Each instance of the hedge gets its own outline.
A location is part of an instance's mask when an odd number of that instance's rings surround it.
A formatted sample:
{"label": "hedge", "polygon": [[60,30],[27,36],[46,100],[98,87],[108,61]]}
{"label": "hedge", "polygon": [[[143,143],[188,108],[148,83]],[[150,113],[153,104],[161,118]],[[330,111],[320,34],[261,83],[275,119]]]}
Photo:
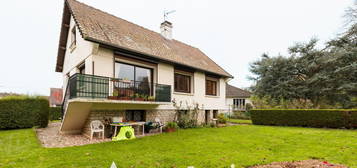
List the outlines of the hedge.
{"label": "hedge", "polygon": [[251,111],[251,117],[253,124],[258,125],[266,125],[289,126],[317,127],[340,128],[357,128],[357,109],[350,109],[352,110],[344,109],[255,109]]}
{"label": "hedge", "polygon": [[36,126],[43,127],[47,127],[48,123],[49,111],[49,103],[47,99],[39,97],[18,96],[12,97],[7,97],[0,99],[0,129],[7,129],[30,128]]}
{"label": "hedge", "polygon": [[60,120],[62,117],[62,108],[60,107],[50,107],[49,112],[49,120]]}

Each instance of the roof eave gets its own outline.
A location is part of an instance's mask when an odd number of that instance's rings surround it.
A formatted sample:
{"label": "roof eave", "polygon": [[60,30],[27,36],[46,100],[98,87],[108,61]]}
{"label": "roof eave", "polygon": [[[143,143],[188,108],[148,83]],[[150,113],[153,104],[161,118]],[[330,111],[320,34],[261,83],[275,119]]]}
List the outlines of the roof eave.
{"label": "roof eave", "polygon": [[63,70],[64,56],[65,56],[67,41],[68,34],[69,28],[70,16],[71,16],[67,2],[68,1],[64,1],[64,7],[62,17],[61,29],[60,34],[59,42],[58,46],[57,59],[55,72],[62,72]]}
{"label": "roof eave", "polygon": [[194,69],[201,71],[211,73],[222,77],[231,78],[235,78],[231,75],[226,75],[214,72],[209,71],[195,67],[188,65],[176,62],[158,57],[154,55],[152,55],[138,51],[123,47],[110,43],[104,41],[98,40],[94,38],[88,37],[84,37],[85,40],[93,42],[106,46],[110,48],[117,49],[126,50],[131,52],[138,53],[138,54],[154,58],[158,60],[163,61],[169,63],[173,63],[178,65],[182,65]]}

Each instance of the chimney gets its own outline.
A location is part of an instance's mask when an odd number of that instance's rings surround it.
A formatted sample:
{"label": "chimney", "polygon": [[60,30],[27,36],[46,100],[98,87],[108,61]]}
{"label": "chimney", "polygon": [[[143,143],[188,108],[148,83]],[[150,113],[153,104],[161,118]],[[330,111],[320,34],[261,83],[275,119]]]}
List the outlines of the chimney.
{"label": "chimney", "polygon": [[163,23],[162,22],[160,27],[161,31],[161,35],[167,39],[170,40],[172,40],[172,29],[173,27],[171,22],[165,21]]}

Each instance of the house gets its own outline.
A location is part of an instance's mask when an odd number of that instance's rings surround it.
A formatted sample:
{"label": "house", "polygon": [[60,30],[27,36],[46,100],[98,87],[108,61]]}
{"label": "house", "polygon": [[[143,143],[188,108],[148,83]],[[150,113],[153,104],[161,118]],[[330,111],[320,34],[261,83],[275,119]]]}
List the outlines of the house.
{"label": "house", "polygon": [[50,88],[50,92],[49,101],[50,107],[58,107],[62,106],[63,90],[62,88]]}
{"label": "house", "polygon": [[251,100],[249,99],[251,95],[251,93],[250,92],[239,88],[231,85],[230,86],[227,82],[226,87],[226,106],[228,110],[228,112],[237,111],[245,111],[246,107],[246,104],[252,104]]}
{"label": "house", "polygon": [[220,111],[225,109],[226,82],[233,77],[197,48],[191,46],[176,40],[172,37],[173,24],[167,21],[162,22],[160,26],[161,33],[155,32],[74,0],[65,0],[57,58],[56,71],[63,74],[64,116],[61,127],[61,132],[65,134],[83,133],[88,136],[90,120],[102,120],[118,116],[127,121],[154,121],[156,117],[164,123],[175,120],[177,110],[189,110],[195,105],[199,105],[198,123],[210,122]]}

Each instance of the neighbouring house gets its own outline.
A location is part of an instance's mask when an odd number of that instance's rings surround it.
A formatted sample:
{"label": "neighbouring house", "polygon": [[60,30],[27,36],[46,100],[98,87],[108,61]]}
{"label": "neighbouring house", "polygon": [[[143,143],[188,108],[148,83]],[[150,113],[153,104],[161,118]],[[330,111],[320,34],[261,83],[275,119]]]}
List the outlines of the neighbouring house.
{"label": "neighbouring house", "polygon": [[62,106],[63,90],[62,88],[50,88],[50,95],[48,99],[49,99],[49,101],[50,107],[58,107]]}
{"label": "neighbouring house", "polygon": [[239,111],[245,111],[246,107],[246,103],[247,105],[248,103],[252,104],[251,100],[249,99],[251,95],[251,93],[250,92],[239,88],[228,84],[226,84],[226,107],[228,108],[228,112]]}
{"label": "neighbouring house", "polygon": [[199,104],[198,123],[209,123],[220,112],[225,110],[226,92],[226,82],[233,77],[197,48],[191,46],[176,40],[172,36],[173,24],[165,20],[160,26],[161,33],[155,32],[74,0],[65,0],[57,58],[56,71],[63,74],[64,114],[60,132],[65,133],[78,133],[89,134],[89,123],[93,120],[103,120],[109,117],[121,117],[126,121],[154,121],[156,117],[164,123],[175,120],[177,108],[173,102],[180,105],[181,110],[185,111],[193,108],[195,104]]}

